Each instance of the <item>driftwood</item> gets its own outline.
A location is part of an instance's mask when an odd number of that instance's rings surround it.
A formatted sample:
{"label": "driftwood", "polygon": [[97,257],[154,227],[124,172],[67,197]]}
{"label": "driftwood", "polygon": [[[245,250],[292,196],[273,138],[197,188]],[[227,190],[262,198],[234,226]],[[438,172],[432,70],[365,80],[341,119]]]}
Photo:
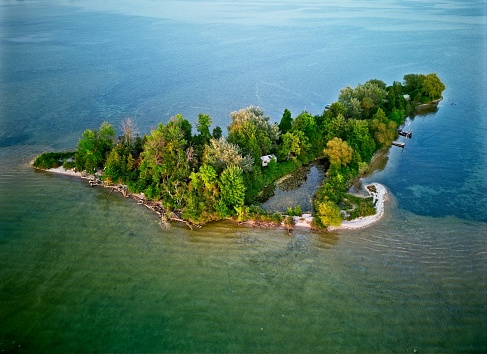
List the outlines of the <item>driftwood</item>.
{"label": "driftwood", "polygon": [[120,193],[126,198],[130,197],[136,201],[138,205],[143,205],[158,215],[160,219],[159,223],[161,227],[165,228],[169,228],[169,220],[174,221],[180,222],[186,224],[192,231],[194,227],[202,227],[199,225],[193,224],[188,221],[183,219],[179,212],[172,212],[170,217],[164,207],[159,202],[151,201],[146,200],[143,195],[131,194],[129,193],[126,185],[117,184],[117,185],[106,183],[98,177],[93,175],[84,175],[80,178],[88,179],[90,186],[99,186],[111,189],[110,194],[115,191]]}

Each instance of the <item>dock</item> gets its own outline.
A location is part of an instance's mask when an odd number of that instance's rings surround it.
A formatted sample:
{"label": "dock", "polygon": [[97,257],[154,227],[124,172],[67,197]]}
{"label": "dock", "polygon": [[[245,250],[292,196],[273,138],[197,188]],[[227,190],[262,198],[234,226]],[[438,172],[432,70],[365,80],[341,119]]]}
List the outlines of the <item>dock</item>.
{"label": "dock", "polygon": [[392,145],[400,147],[400,148],[404,148],[406,144],[402,142],[394,141],[392,144]]}
{"label": "dock", "polygon": [[403,136],[410,139],[412,138],[412,131],[407,131],[399,130],[399,135]]}

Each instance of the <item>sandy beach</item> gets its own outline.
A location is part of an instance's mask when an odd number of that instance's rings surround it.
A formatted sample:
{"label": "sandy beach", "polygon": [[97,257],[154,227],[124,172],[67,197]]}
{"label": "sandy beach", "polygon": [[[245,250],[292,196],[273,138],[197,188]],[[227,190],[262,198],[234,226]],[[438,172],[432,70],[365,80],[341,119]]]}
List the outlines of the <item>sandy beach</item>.
{"label": "sandy beach", "polygon": [[[384,215],[384,205],[387,198],[387,190],[384,185],[377,183],[371,183],[364,186],[365,189],[376,203],[376,213],[373,215],[362,217],[349,221],[345,220],[340,226],[329,226],[327,231],[342,230],[353,230],[367,227],[378,221]],[[314,217],[310,214],[303,214],[302,216],[293,216],[294,227],[301,228],[310,228]],[[53,173],[78,177],[82,177],[82,173],[71,170],[67,170],[60,166],[60,167],[48,169],[47,171]],[[373,185],[375,188],[375,192],[371,191],[368,187]]]}
{"label": "sandy beach", "polygon": [[[329,226],[327,231],[342,230],[344,229],[349,230],[353,230],[367,227],[378,221],[384,214],[384,205],[387,198],[387,190],[384,185],[377,183],[371,183],[364,186],[365,189],[376,203],[376,213],[373,215],[358,218],[350,221],[344,220],[340,226]],[[294,216],[293,218],[295,227],[310,228],[313,218],[311,214],[304,214],[301,216]],[[369,186],[375,186],[375,192],[368,189]]]}
{"label": "sandy beach", "polygon": [[[377,183],[373,183],[363,186],[368,191],[369,195],[373,197],[373,201],[376,202],[376,213],[373,215],[358,218],[353,220],[347,221],[343,221],[341,225],[336,227],[329,227],[328,230],[332,231],[342,229],[359,229],[367,227],[378,221],[384,214],[384,205],[387,198],[387,190],[384,185]],[[367,187],[374,186],[376,191],[374,192],[370,191]]]}
{"label": "sandy beach", "polygon": [[77,172],[73,170],[65,170],[63,166],[59,166],[59,167],[45,170],[45,171],[53,173],[61,174],[66,175],[80,177],[82,177],[82,173],[81,172]]}

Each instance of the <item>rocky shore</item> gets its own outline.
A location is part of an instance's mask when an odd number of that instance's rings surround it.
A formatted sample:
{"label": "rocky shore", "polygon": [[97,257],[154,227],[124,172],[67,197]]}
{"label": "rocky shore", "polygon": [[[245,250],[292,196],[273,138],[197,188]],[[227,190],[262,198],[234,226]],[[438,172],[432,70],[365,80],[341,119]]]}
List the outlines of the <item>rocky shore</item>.
{"label": "rocky shore", "polygon": [[[371,183],[364,186],[369,195],[373,197],[373,200],[376,206],[376,214],[351,220],[344,220],[340,226],[332,226],[328,227],[327,231],[342,230],[352,230],[365,228],[377,222],[384,214],[384,205],[388,195],[386,187],[378,183]],[[113,185],[106,185],[94,176],[85,174],[72,170],[67,170],[60,166],[60,167],[48,169],[46,171],[58,174],[90,179],[90,185],[98,185],[110,188],[114,191],[120,192],[125,197],[131,197],[136,200],[138,204],[142,204],[158,214],[164,224],[169,220],[184,222],[192,227],[178,215],[167,216],[161,208],[158,208],[158,203],[154,202],[146,201],[143,195],[130,195],[123,186]],[[313,216],[310,214],[304,214],[300,216],[293,216],[293,228],[313,228]],[[258,226],[257,224],[250,222],[245,223]],[[282,226],[287,226],[283,224]]]}

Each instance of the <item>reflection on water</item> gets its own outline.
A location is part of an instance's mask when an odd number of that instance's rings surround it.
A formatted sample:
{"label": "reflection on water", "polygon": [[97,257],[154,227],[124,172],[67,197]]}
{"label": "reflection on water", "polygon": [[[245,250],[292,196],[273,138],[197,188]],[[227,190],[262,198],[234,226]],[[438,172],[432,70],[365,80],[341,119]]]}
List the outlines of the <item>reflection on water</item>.
{"label": "reflection on water", "polygon": [[281,179],[276,185],[269,186],[265,194],[271,197],[261,205],[267,212],[285,212],[289,208],[294,208],[300,205],[303,212],[313,212],[313,205],[312,201],[314,194],[321,184],[325,176],[327,166],[325,161],[316,161]]}
{"label": "reflection on water", "polygon": [[[1,15],[0,118],[0,352],[414,352],[486,352],[486,329],[485,115],[485,6],[480,2],[451,1],[443,5],[416,2],[308,1],[253,2],[242,11],[242,2],[192,2],[200,11],[188,11],[186,1],[146,1],[134,7],[133,1],[97,2],[86,8],[72,8],[77,2],[32,0],[2,2]],[[121,119],[131,115],[144,133],[178,113],[193,122],[200,112],[212,115],[214,125],[227,126],[229,112],[251,104],[260,105],[275,122],[286,106],[295,115],[305,109],[315,115],[336,98],[340,88],[377,77],[390,84],[405,74],[436,71],[448,87],[438,112],[412,120],[413,137],[404,150],[391,149],[372,178],[385,184],[399,201],[379,223],[365,230],[322,233],[294,230],[291,236],[280,230],[240,227],[226,222],[214,223],[193,232],[178,224],[162,230],[152,212],[106,190],[93,188],[78,179],[34,172],[23,164],[45,150],[73,149],[84,129],[98,127],[104,119],[118,126]],[[284,194],[294,196],[282,209],[306,204],[312,194],[311,180],[323,178],[317,166],[305,170],[307,179],[297,178],[300,192],[288,187]]]}
{"label": "reflection on water", "polygon": [[1,350],[61,352],[182,352],[251,352],[255,351],[298,352],[304,348],[314,352],[387,351],[478,351],[485,347],[485,224],[449,218],[443,219],[419,217],[397,209],[388,210],[388,218],[370,229],[353,232],[317,233],[296,229],[290,237],[284,231],[237,226],[227,222],[212,223],[193,232],[178,223],[162,230],[150,211],[104,189],[92,188],[78,179],[33,172],[27,169],[16,174],[10,185],[21,185],[32,197],[28,210],[16,198],[15,190],[0,189],[3,199],[11,207],[0,216],[2,234],[0,252],[0,292]]}

